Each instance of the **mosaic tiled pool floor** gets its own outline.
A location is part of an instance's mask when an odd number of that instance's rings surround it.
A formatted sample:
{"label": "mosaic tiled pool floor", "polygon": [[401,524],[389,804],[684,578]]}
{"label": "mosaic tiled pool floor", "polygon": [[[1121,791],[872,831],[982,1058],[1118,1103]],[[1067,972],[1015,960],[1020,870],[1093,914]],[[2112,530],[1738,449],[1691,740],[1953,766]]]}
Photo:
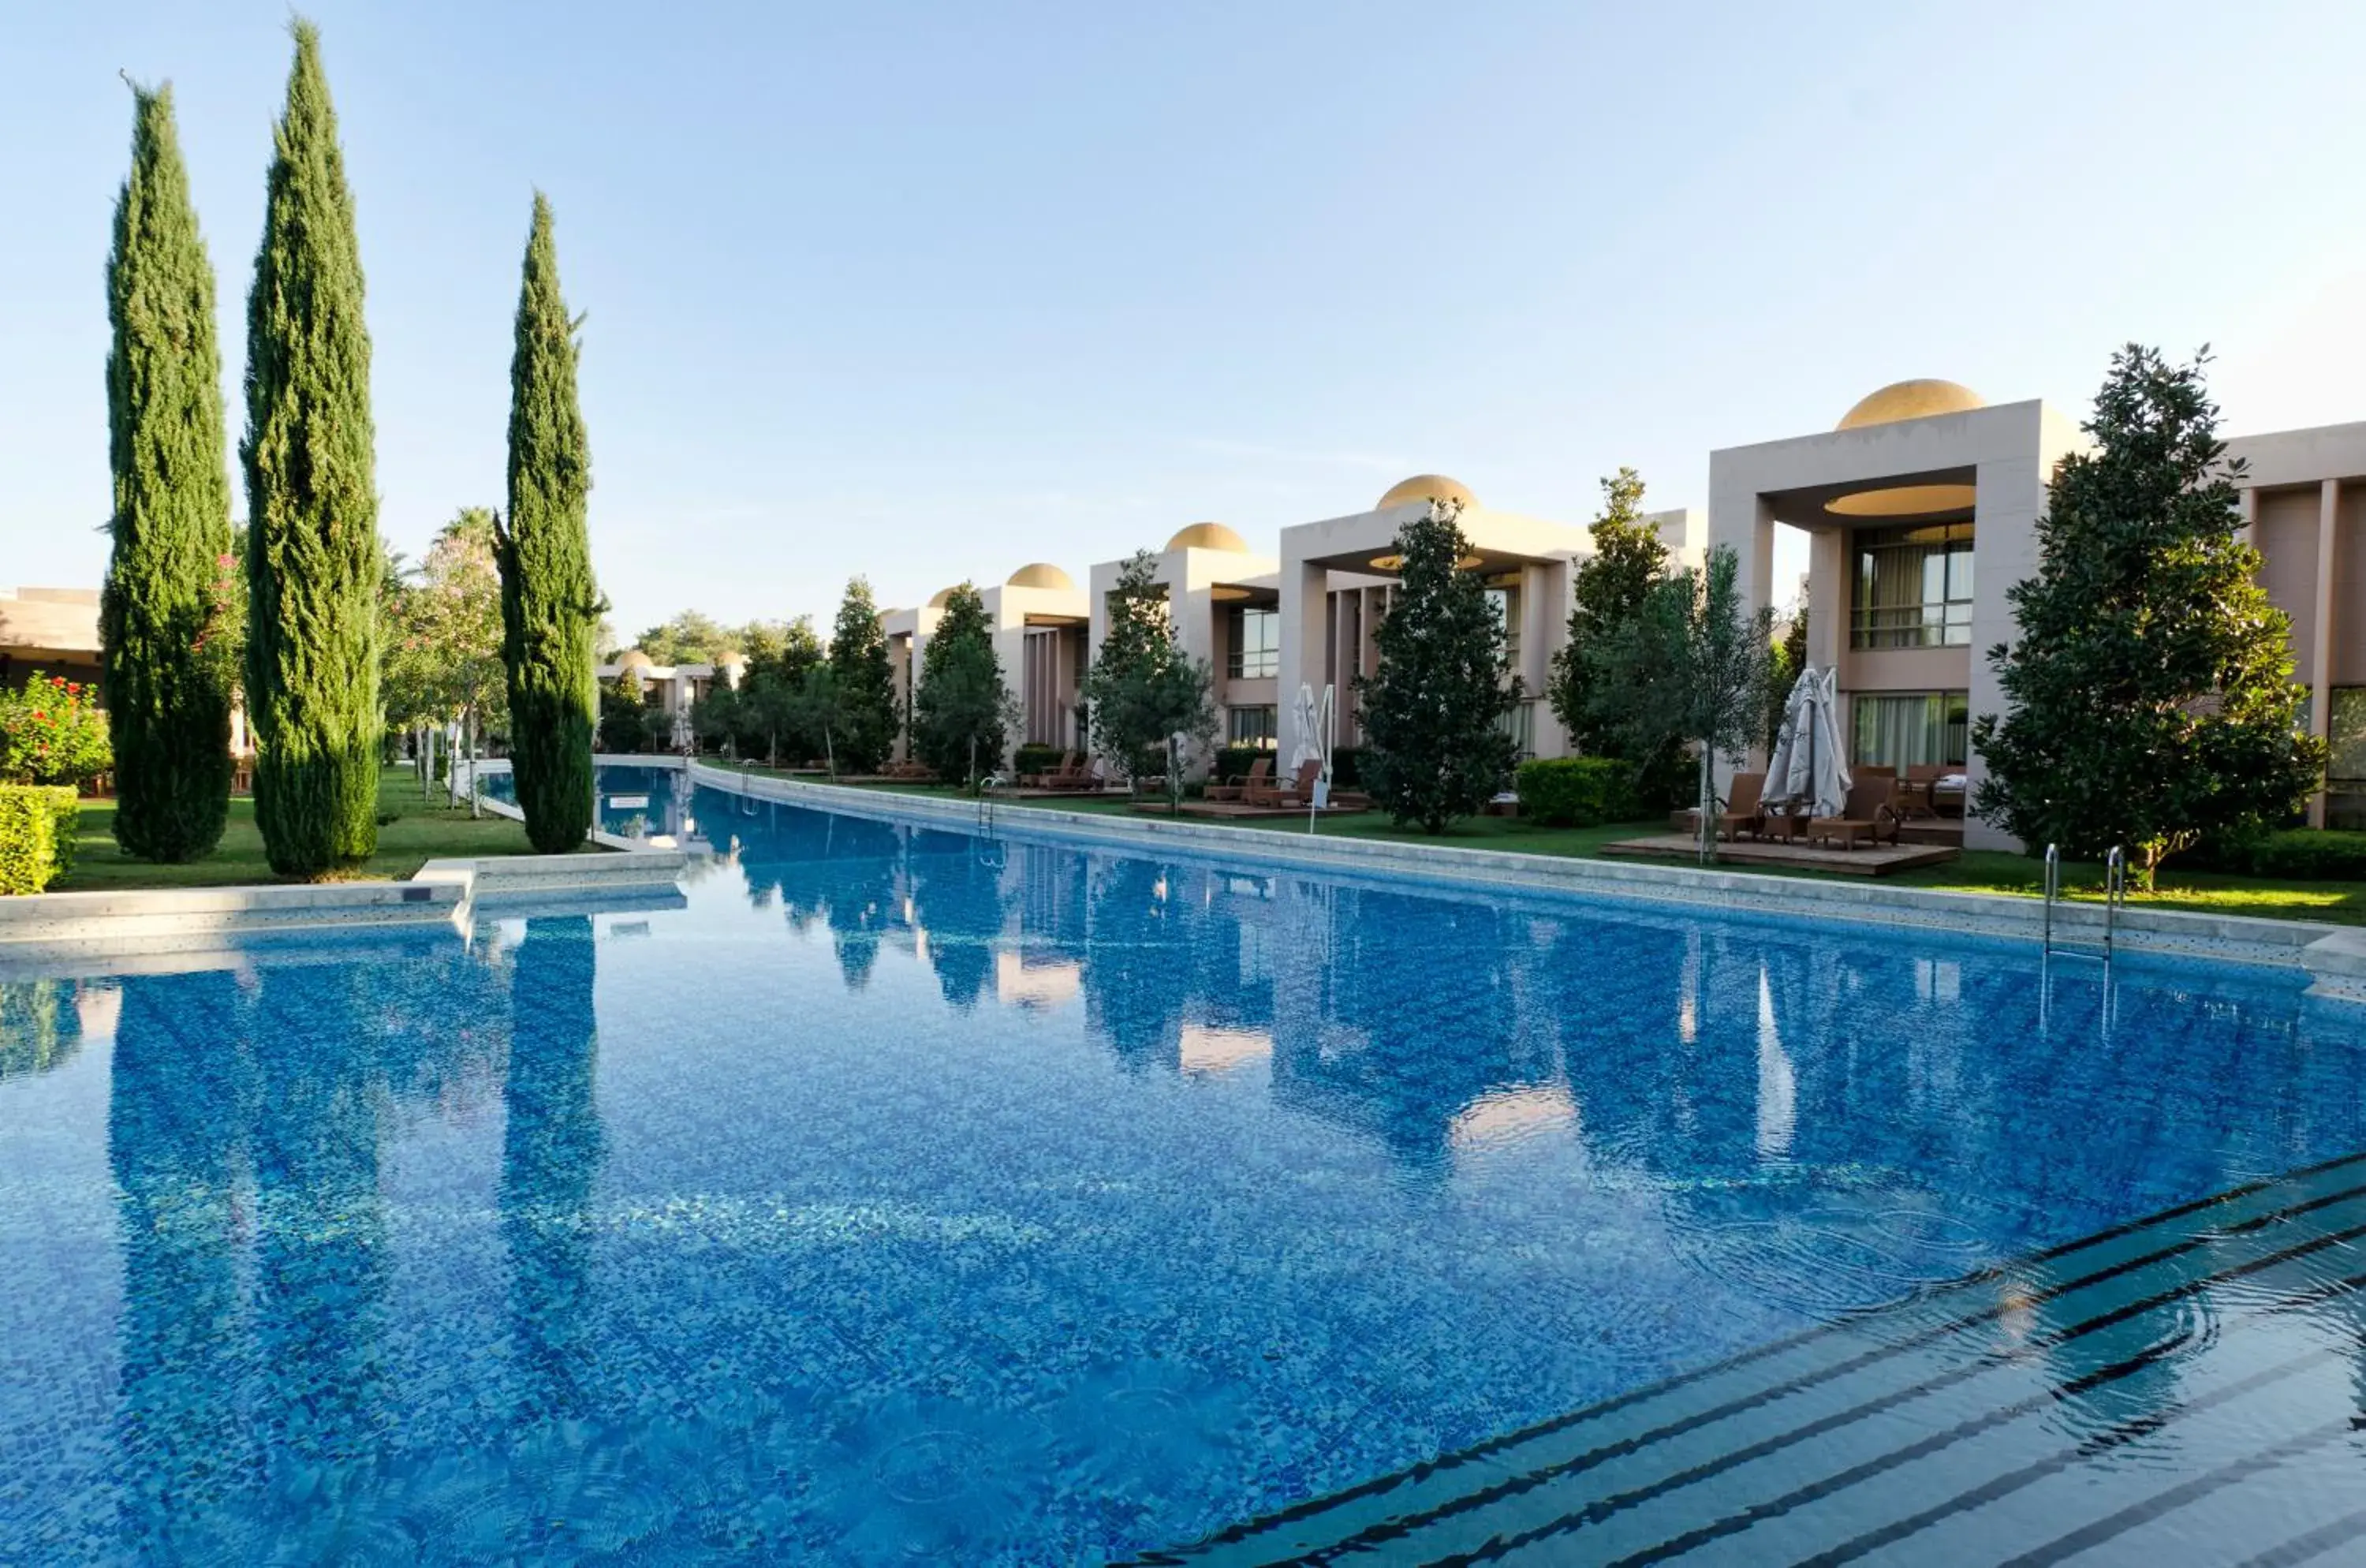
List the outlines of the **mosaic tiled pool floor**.
{"label": "mosaic tiled pool floor", "polygon": [[[1739,1555],[1873,1496],[1859,1536],[2039,1460],[2027,1433],[2111,1444],[2112,1467],[2039,1477],[1994,1506],[2091,1486],[2130,1501],[2191,1442],[2309,1393],[2347,1412],[2352,1374],[2333,1360],[2255,1390],[2215,1393],[2345,1333],[2347,1301],[2288,1306],[2349,1244],[2281,1261],[2073,1338],[2119,1282],[2047,1296],[2084,1252],[1927,1298],[1921,1292],[2209,1194],[2366,1148],[2366,1018],[2304,1002],[2298,979],[2188,964],[2042,966],[2013,947],[1162,861],[904,828],[698,792],[642,779],[651,821],[715,849],[674,908],[552,915],[485,926],[471,943],[275,945],[235,970],[8,982],[0,998],[0,1562],[46,1564],[1087,1562],[1165,1550],[1451,1455],[1473,1455],[1369,1497],[1403,1517],[1514,1480],[1776,1382],[1819,1382],[1380,1542],[1352,1503],[1303,1515],[1375,1549],[1469,1553],[1536,1529],[1532,1558],[1584,1562],[1641,1551],[2043,1392],[2049,1403],[1700,1547]],[[1833,1427],[1810,1474],[1772,1452],[1591,1516],[1585,1510],[1867,1402],[1908,1364],[1961,1380]],[[2350,1201],[2242,1230],[2116,1278],[2131,1289],[2352,1214]],[[1999,1314],[1977,1332],[1889,1350],[1915,1314],[1975,1297]],[[2174,1319],[2189,1337],[2126,1374],[2056,1393],[2138,1354]],[[2184,1522],[2275,1491],[2247,1484],[2195,1497]],[[1721,1365],[1617,1413],[1542,1422]],[[2348,1438],[2279,1461],[2338,1478]]]}
{"label": "mosaic tiled pool floor", "polygon": [[1910,1303],[1782,1340],[1715,1367],[1220,1533],[1199,1549],[1144,1556],[1143,1564],[1481,1563],[1977,1563],[2292,1564],[2366,1561],[2366,1155],[2203,1201],[1921,1293]]}

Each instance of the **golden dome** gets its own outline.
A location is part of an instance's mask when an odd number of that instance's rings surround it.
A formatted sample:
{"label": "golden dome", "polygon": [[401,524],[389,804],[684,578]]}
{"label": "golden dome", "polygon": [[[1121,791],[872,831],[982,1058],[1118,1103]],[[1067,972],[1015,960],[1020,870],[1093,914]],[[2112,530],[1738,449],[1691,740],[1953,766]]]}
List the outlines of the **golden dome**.
{"label": "golden dome", "polygon": [[1055,565],[1042,562],[1026,564],[1015,571],[1005,581],[1008,586],[1055,591],[1073,591],[1075,584],[1066,572]]}
{"label": "golden dome", "polygon": [[954,589],[952,585],[939,591],[929,599],[927,608],[941,609],[946,606]]}
{"label": "golden dome", "polygon": [[1935,378],[1902,380],[1879,389],[1853,405],[1835,428],[1844,430],[1970,411],[1987,406],[1977,393],[1958,383]]}
{"label": "golden dome", "polygon": [[645,653],[637,648],[626,651],[616,660],[620,669],[647,669],[654,667],[654,661]]}
{"label": "golden dome", "polygon": [[1403,480],[1385,492],[1376,505],[1376,510],[1385,510],[1398,506],[1426,502],[1457,502],[1467,507],[1476,505],[1475,496],[1457,479],[1438,474],[1421,474]]}
{"label": "golden dome", "polygon": [[1250,548],[1239,535],[1222,524],[1215,522],[1198,522],[1179,530],[1166,542],[1166,551],[1195,548],[1247,554]]}

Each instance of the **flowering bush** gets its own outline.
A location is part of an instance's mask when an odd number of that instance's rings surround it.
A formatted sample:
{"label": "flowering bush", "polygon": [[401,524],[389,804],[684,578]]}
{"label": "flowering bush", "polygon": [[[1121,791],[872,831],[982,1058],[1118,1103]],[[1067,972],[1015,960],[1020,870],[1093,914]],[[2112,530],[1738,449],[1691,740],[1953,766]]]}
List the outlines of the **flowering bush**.
{"label": "flowering bush", "polygon": [[0,693],[0,782],[82,785],[113,766],[107,719],[93,687],[36,671],[22,691]]}

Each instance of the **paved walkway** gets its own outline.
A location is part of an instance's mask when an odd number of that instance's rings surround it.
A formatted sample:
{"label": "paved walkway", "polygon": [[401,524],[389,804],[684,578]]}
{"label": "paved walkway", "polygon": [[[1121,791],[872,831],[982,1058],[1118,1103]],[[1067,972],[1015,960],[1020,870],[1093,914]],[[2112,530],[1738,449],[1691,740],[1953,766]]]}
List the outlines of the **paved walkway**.
{"label": "paved walkway", "polygon": [[1232,1530],[1200,1546],[1142,1561],[1178,1564],[1420,1562],[1819,1564],[2092,1563],[2284,1565],[2366,1562],[2366,1154],[2166,1213],[1930,1292],[1904,1306],[1808,1332],[1718,1366]]}

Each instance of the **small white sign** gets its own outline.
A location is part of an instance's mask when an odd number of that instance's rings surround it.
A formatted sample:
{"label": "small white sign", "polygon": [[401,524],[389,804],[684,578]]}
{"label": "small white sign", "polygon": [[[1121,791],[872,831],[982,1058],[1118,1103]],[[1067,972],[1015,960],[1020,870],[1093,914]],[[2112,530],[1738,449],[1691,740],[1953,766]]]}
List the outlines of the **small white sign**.
{"label": "small white sign", "polygon": [[608,797],[608,807],[617,809],[646,809],[650,802],[648,795],[618,795]]}
{"label": "small white sign", "polygon": [[1329,779],[1319,777],[1313,782],[1313,803],[1315,809],[1319,810],[1327,807],[1331,785]]}

